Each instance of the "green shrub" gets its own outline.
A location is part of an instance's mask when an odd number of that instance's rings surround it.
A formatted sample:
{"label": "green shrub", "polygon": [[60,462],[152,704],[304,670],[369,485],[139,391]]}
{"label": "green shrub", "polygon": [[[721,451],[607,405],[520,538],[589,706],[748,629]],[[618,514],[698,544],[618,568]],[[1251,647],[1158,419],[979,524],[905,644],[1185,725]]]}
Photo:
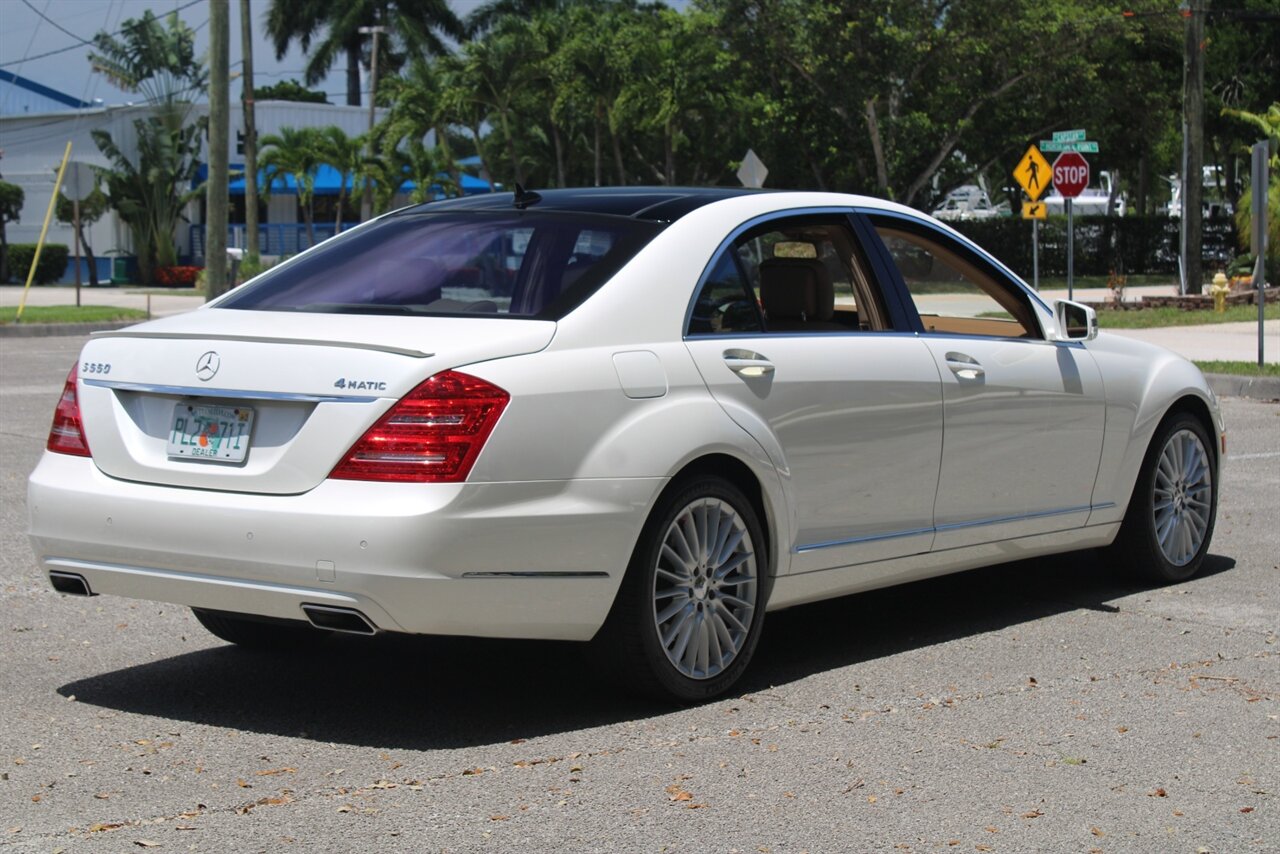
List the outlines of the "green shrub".
{"label": "green shrub", "polygon": [[[67,269],[69,254],[68,246],[62,244],[47,243],[42,249],[34,280],[34,284],[47,284],[54,283],[61,279]],[[8,244],[8,258],[10,274],[13,280],[20,284],[25,284],[37,244]]]}
{"label": "green shrub", "polygon": [[[1076,216],[1074,226],[1074,271],[1076,275],[1141,274],[1176,274],[1178,269],[1180,220],[1167,217],[1136,217]],[[1032,271],[1031,222],[1017,218],[997,218],[986,220],[950,223],[959,231],[973,240],[1021,276],[1029,278]],[[1066,274],[1066,217],[1056,216],[1040,224],[1040,272],[1042,276],[1061,276]],[[1206,271],[1215,271],[1227,265],[1234,254],[1235,226],[1229,219],[1204,219],[1202,251]]]}

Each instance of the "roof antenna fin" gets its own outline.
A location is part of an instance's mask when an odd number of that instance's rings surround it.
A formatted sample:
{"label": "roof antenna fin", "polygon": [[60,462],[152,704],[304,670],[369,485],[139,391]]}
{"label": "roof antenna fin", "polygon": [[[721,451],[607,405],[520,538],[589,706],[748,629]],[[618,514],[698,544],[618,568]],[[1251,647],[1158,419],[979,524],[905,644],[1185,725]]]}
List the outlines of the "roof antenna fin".
{"label": "roof antenna fin", "polygon": [[527,190],[519,183],[515,183],[515,189],[513,202],[515,207],[521,211],[536,203],[541,201],[542,197],[539,193]]}

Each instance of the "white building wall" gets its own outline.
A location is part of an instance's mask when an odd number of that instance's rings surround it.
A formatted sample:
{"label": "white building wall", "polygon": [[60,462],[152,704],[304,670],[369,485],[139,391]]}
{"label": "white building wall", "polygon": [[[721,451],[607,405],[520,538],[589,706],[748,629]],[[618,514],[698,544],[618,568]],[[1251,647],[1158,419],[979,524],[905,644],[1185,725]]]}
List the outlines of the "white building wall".
{"label": "white building wall", "polygon": [[[22,187],[26,195],[19,223],[8,223],[5,236],[12,244],[37,242],[67,141],[72,143],[71,159],[97,166],[111,166],[90,135],[93,129],[105,130],[130,160],[136,162],[137,151],[134,121],[151,114],[147,106],[116,106],[88,110],[0,116],[0,176]],[[284,127],[322,127],[335,124],[352,137],[368,130],[368,108],[281,101],[258,101],[255,116],[259,139]],[[98,257],[113,249],[132,253],[128,231],[111,211],[85,233]],[[296,223],[296,198],[278,195],[268,203],[268,222]],[[229,117],[229,149],[231,163],[243,163],[237,136],[243,133],[242,105],[233,100]],[[46,241],[74,246],[72,228],[53,219]],[[178,245],[184,254],[189,250],[189,222],[180,221],[177,230]],[[207,114],[207,104],[192,105],[193,117]],[[381,120],[386,110],[378,109],[375,120]]]}

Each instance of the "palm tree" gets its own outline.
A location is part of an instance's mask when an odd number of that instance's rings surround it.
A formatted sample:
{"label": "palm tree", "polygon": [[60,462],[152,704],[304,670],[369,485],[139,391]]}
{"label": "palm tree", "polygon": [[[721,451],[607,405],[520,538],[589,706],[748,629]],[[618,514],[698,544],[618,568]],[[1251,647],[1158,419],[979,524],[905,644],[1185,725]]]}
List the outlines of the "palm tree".
{"label": "palm tree", "polygon": [[121,31],[122,39],[106,32],[99,32],[93,39],[94,50],[88,56],[93,71],[104,75],[119,88],[142,95],[148,103],[161,106],[190,103],[205,90],[208,74],[203,60],[195,56],[194,31],[181,22],[176,12],[168,14],[163,24],[149,9],[138,19],[126,19]]}
{"label": "palm tree", "polygon": [[450,177],[456,186],[460,181],[460,172],[450,148],[447,130],[452,118],[449,114],[445,91],[446,77],[438,63],[422,57],[412,58],[403,75],[387,79],[381,89],[383,98],[388,107],[385,117],[374,130],[375,145],[386,152],[396,149],[406,139],[422,140],[429,132],[434,132],[436,144],[442,148],[442,155],[449,165]]}
{"label": "palm tree", "polygon": [[496,189],[486,145],[481,131],[489,117],[488,104],[477,93],[473,78],[463,61],[459,57],[450,56],[439,60],[438,65],[441,78],[441,108],[449,123],[462,125],[470,132],[481,166],[482,173],[488,181],[491,191]]}
{"label": "palm tree", "polygon": [[446,197],[460,195],[460,187],[452,177],[458,170],[458,166],[447,157],[442,146],[428,147],[420,140],[409,140],[403,152],[403,158],[408,178],[415,183],[415,188],[410,194],[410,201],[418,204],[433,200],[432,187],[439,187]]}
{"label": "palm tree", "polygon": [[279,179],[283,187],[283,176],[291,176],[295,181],[299,204],[302,208],[309,246],[315,245],[314,224],[314,199],[316,174],[324,159],[320,134],[315,128],[300,128],[282,127],[279,134],[266,135],[258,141],[262,149],[258,162],[264,176],[264,185],[260,192],[269,197]]}
{"label": "palm tree", "polygon": [[174,231],[186,203],[203,192],[203,187],[184,192],[196,176],[207,119],[203,118],[187,125],[191,100],[206,87],[207,73],[203,61],[195,57],[194,32],[173,13],[163,23],[147,10],[140,19],[125,20],[120,38],[102,31],[95,36],[89,57],[93,70],[108,77],[117,87],[143,95],[155,108],[154,115],[134,121],[138,155],[137,162],[129,160],[106,131],[92,130],[91,137],[113,166],[100,171],[113,207],[130,229],[143,281],[150,282],[154,266],[174,265],[178,259]]}
{"label": "palm tree", "polygon": [[317,131],[317,143],[320,154],[325,162],[339,173],[339,188],[335,221],[335,235],[341,231],[343,213],[347,197],[347,183],[350,178],[352,183],[351,192],[356,193],[368,179],[366,173],[371,157],[367,153],[365,135],[350,137],[338,126],[328,126]]}
{"label": "palm tree", "polygon": [[[1268,218],[1267,259],[1273,263],[1280,261],[1280,154],[1275,153],[1280,145],[1280,102],[1275,102],[1264,112],[1256,113],[1228,108],[1223,110],[1223,114],[1235,117],[1251,124],[1271,140],[1270,174],[1267,195]],[[1237,204],[1236,218],[1237,230],[1242,247],[1246,247],[1250,240],[1252,221],[1252,191],[1247,187]]]}
{"label": "palm tree", "polygon": [[266,17],[267,30],[273,41],[278,59],[282,59],[292,42],[296,40],[308,57],[305,75],[306,85],[315,85],[328,74],[340,55],[345,55],[347,67],[347,104],[361,105],[359,67],[364,41],[360,27],[384,24],[402,52],[443,56],[450,51],[445,38],[460,40],[465,36],[464,27],[445,0],[294,0],[271,0]]}
{"label": "palm tree", "polygon": [[530,69],[532,34],[527,21],[509,16],[501,20],[501,27],[491,32],[482,40],[468,42],[463,48],[461,56],[461,72],[464,84],[471,89],[473,99],[491,110],[497,121],[497,128],[504,140],[514,180],[518,183],[526,183],[523,165],[517,151],[512,120],[517,95],[523,88]]}

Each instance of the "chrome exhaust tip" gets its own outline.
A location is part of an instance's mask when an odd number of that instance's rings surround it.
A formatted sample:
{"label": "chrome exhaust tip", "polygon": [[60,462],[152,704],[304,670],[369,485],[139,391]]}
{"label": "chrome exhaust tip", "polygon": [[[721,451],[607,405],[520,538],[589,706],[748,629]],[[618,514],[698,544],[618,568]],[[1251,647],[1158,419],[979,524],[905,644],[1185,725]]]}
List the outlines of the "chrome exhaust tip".
{"label": "chrome exhaust tip", "polygon": [[57,570],[50,570],[48,574],[51,585],[58,592],[65,594],[89,597],[96,595],[91,590],[85,578],[79,574]]}
{"label": "chrome exhaust tip", "polygon": [[313,627],[326,630],[364,635],[375,635],[378,630],[367,617],[355,609],[323,605],[304,604],[300,607]]}

